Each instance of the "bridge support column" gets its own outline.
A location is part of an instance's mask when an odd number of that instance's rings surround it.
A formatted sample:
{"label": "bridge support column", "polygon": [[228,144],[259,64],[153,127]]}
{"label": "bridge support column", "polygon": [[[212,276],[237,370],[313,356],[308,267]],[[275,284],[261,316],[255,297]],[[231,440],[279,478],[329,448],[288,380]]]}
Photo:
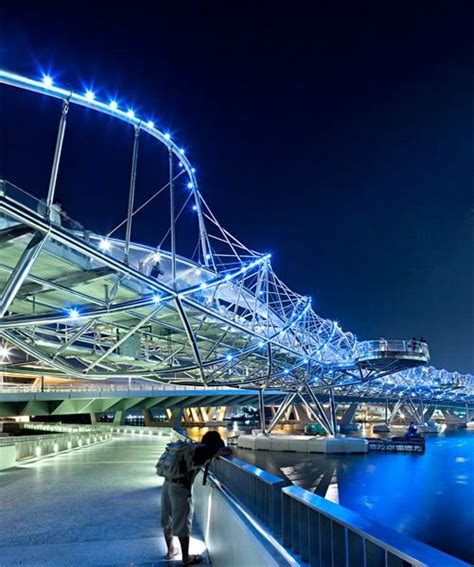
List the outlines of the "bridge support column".
{"label": "bridge support column", "polygon": [[334,438],[338,436],[337,427],[336,411],[337,409],[335,402],[334,394],[334,390],[332,387],[329,391],[330,397],[330,410],[332,425]]}
{"label": "bridge support column", "polygon": [[145,427],[153,427],[157,426],[157,422],[155,421],[154,421],[152,413],[150,409],[143,409],[144,423]]}
{"label": "bridge support column", "polygon": [[265,414],[264,395],[264,390],[259,388],[258,395],[259,408],[260,426],[261,431],[264,435],[266,432]]}
{"label": "bridge support column", "polygon": [[96,424],[99,420],[100,422],[100,416],[103,414],[99,413],[90,413],[90,420],[92,425]]}
{"label": "bridge support column", "polygon": [[183,408],[181,407],[171,408],[171,415],[169,419],[169,426],[172,428],[178,428],[181,426],[181,422],[183,417]]}
{"label": "bridge support column", "polygon": [[125,424],[126,414],[124,411],[116,411],[115,414],[113,423],[115,424],[113,425],[123,425]]}
{"label": "bridge support column", "polygon": [[288,394],[276,413],[272,419],[267,431],[266,435],[270,435],[271,432],[280,420],[290,405],[293,401],[297,394],[297,392],[293,392]]}
{"label": "bridge support column", "polygon": [[310,403],[307,402],[301,394],[299,395],[313,416],[316,420],[330,436],[334,434],[332,424],[328,418],[324,409],[320,402],[308,384],[306,384],[305,390],[309,396],[311,402],[313,402],[317,409],[313,408]]}
{"label": "bridge support column", "polygon": [[347,425],[351,423],[354,417],[359,406],[359,402],[352,402],[349,407],[345,412],[341,420],[341,425]]}
{"label": "bridge support column", "polygon": [[430,420],[434,413],[436,409],[436,406],[429,406],[425,411],[423,415],[423,422],[426,423]]}

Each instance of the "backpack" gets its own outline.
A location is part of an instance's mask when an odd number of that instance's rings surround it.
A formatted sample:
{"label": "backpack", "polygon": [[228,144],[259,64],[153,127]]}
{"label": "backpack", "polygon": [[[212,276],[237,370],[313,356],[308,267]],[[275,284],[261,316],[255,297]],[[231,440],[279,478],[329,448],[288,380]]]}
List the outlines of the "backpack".
{"label": "backpack", "polygon": [[197,443],[189,443],[182,441],[168,443],[163,454],[160,457],[155,466],[156,474],[163,477],[168,480],[177,480],[182,478],[188,473],[201,467],[194,465],[193,459],[195,448],[197,447]]}

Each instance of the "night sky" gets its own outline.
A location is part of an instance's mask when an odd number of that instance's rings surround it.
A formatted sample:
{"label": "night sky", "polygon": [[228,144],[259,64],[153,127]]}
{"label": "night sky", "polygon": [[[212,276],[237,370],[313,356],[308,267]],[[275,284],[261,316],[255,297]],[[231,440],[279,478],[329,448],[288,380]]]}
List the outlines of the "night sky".
{"label": "night sky", "polygon": [[[435,367],[473,373],[473,193],[472,160],[473,96],[472,1],[367,2],[285,3],[285,10],[275,8],[275,3],[156,2],[148,7],[148,2],[29,2],[0,0],[1,67],[37,78],[43,69],[52,73],[58,84],[75,87],[94,86],[101,98],[117,94],[145,116],[153,115],[162,129],[171,131],[198,169],[199,188],[222,224],[251,248],[270,253],[277,273],[294,291],[312,296],[317,313],[337,320],[360,339],[425,337],[429,342]],[[129,139],[105,118],[71,112],[70,122],[81,132],[79,139],[66,136],[64,165],[58,183],[58,194],[69,214],[96,229],[107,230],[125,214],[130,154]],[[3,86],[0,175],[36,195],[46,194],[60,103],[22,94],[22,98]],[[96,151],[90,139],[102,120],[98,139],[115,155],[128,148],[115,167],[102,163],[83,168],[81,159],[93,161]],[[133,238],[153,244],[154,222],[145,216]],[[121,209],[111,211],[110,203],[119,203],[119,184]],[[79,172],[87,173],[87,182],[77,180]]]}

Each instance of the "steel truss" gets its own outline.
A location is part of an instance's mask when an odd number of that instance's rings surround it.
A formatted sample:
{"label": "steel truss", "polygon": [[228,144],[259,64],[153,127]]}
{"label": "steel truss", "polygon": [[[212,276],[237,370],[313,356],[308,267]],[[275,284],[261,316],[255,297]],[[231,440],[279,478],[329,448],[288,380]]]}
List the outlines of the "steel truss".
{"label": "steel truss", "polygon": [[[64,376],[76,379],[99,380],[130,378],[208,386],[227,385],[282,389],[302,400],[310,399],[311,412],[329,428],[334,426],[315,406],[314,392],[344,387],[345,391],[388,385],[387,378],[410,381],[409,368],[425,365],[429,359],[427,344],[414,341],[357,341],[355,334],[342,330],[338,323],[318,316],[309,299],[290,290],[273,271],[270,256],[253,251],[222,227],[199,191],[195,170],[182,149],[165,133],[132,114],[85,95],[0,70],[0,83],[61,100],[62,106],[47,199],[39,200],[4,180],[0,186],[0,335],[3,347],[3,375]],[[55,206],[54,197],[66,129],[66,116],[80,105],[122,121],[131,128],[132,158],[126,219],[107,235],[97,235],[83,228]],[[145,135],[162,142],[169,156],[168,180],[142,204],[136,205],[135,182],[139,168],[138,143]],[[152,247],[133,242],[132,220],[142,209],[167,192],[169,199],[169,226]],[[194,252],[189,257],[178,249],[180,224],[191,204],[197,216]],[[176,201],[176,181],[187,178],[188,195],[181,207]],[[125,239],[113,238],[112,233],[125,224]]]}

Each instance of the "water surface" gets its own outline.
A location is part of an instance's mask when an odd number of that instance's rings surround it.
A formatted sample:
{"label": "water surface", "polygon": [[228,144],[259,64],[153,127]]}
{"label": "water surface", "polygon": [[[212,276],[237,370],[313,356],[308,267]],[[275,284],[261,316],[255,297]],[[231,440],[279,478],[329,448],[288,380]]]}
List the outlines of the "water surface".
{"label": "water surface", "polygon": [[474,431],[447,432],[438,436],[426,436],[426,450],[423,455],[384,453],[370,453],[366,455],[328,455],[242,450],[236,450],[236,456],[272,473],[289,479],[296,485],[301,486],[378,522],[415,538],[470,563],[474,564]]}

